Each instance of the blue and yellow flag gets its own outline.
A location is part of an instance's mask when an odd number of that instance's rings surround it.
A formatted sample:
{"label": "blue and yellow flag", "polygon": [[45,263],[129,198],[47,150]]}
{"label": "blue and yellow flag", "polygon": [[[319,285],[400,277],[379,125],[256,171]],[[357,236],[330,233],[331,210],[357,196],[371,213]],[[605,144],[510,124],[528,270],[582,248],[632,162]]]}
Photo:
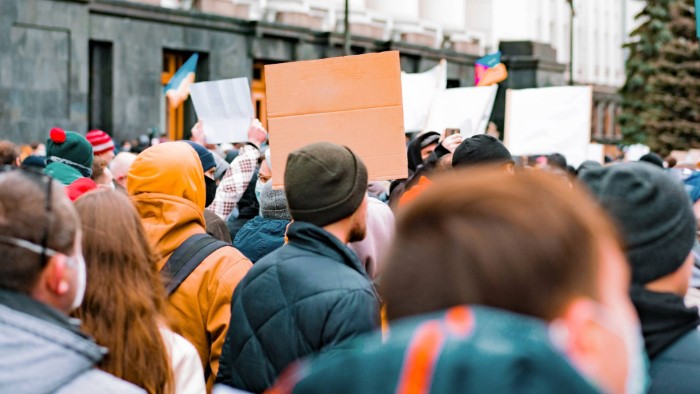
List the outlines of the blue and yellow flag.
{"label": "blue and yellow flag", "polygon": [[179,68],[164,88],[164,92],[169,101],[169,105],[174,108],[177,107],[188,98],[190,86],[195,82],[195,73],[199,54],[195,53]]}

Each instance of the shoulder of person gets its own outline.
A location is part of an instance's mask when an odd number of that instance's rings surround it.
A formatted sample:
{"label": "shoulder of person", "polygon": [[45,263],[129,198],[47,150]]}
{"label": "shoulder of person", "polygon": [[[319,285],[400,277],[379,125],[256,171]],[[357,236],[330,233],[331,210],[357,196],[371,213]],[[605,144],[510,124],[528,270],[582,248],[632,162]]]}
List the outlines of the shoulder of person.
{"label": "shoulder of person", "polygon": [[81,374],[57,391],[58,394],[83,393],[94,392],[95,388],[99,388],[99,392],[105,394],[136,394],[147,393],[143,389],[129,382],[125,381],[98,369],[91,369]]}

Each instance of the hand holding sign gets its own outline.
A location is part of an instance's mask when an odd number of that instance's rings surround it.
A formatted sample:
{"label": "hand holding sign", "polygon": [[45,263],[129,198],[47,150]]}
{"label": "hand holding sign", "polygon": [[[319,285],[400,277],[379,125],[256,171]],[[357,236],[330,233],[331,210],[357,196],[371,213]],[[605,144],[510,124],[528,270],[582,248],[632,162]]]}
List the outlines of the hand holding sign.
{"label": "hand holding sign", "polygon": [[260,121],[258,119],[254,119],[251,124],[248,130],[248,140],[252,143],[259,147],[264,143],[267,138],[268,133],[267,132]]}

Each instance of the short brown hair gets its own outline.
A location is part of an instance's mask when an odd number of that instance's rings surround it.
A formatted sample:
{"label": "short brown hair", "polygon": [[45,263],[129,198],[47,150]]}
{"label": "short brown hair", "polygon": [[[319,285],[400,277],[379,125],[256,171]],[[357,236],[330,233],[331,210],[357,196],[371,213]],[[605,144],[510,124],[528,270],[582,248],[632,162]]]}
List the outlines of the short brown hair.
{"label": "short brown hair", "polygon": [[[47,177],[39,174],[31,174],[24,170],[0,171],[0,236],[22,239],[40,245],[45,232],[47,234],[46,243],[47,248],[69,255],[73,253],[75,239],[80,222],[76,211],[65,193],[63,186]],[[26,293],[33,289],[44,267],[45,262],[40,255],[14,245],[0,243],[0,255],[4,261],[0,265],[0,288]],[[51,192],[50,211],[46,210],[48,182],[51,182]]]}
{"label": "short brown hair", "polygon": [[100,156],[95,156],[93,161],[91,179],[96,182],[103,174],[109,163],[104,157]]}
{"label": "short brown hair", "polygon": [[390,251],[382,282],[382,293],[387,305],[387,315],[390,320],[444,309],[461,304],[480,304],[549,320],[555,319],[575,296],[598,298],[598,262],[602,236],[612,239],[613,244],[619,245],[619,239],[605,214],[583,191],[571,187],[560,179],[541,173],[525,173],[512,176],[502,172],[480,168],[456,172],[440,179],[404,211],[399,213],[396,240]]}
{"label": "short brown hair", "polygon": [[13,143],[9,141],[5,140],[0,140],[0,165],[16,165],[20,154],[19,148]]}

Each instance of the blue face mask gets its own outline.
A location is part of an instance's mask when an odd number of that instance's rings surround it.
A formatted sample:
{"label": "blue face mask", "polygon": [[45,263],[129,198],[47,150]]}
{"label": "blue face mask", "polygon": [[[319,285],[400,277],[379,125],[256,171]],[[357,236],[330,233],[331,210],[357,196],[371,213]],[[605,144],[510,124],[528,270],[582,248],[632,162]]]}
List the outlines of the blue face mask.
{"label": "blue face mask", "polygon": [[263,182],[259,179],[258,178],[255,188],[255,194],[256,198],[258,201],[259,204],[262,190],[264,187],[266,183],[267,182]]}

